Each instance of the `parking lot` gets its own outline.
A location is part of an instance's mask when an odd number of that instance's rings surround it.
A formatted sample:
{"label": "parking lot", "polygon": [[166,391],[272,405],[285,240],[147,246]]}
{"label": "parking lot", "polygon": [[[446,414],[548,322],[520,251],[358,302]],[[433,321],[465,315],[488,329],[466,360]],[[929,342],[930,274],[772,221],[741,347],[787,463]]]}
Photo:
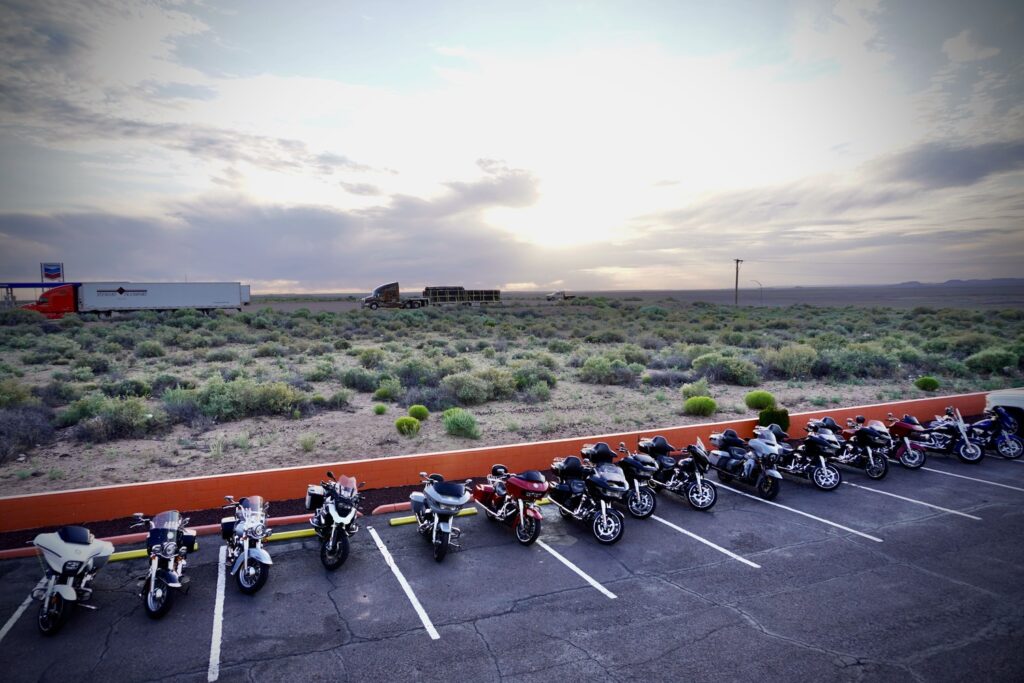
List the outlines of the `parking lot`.
{"label": "parking lot", "polygon": [[38,602],[16,615],[41,573],[36,559],[0,562],[0,669],[5,680],[233,681],[256,680],[562,680],[816,680],[1024,680],[1023,543],[1024,463],[991,457],[975,468],[936,456],[919,472],[894,466],[885,480],[875,483],[853,469],[842,472],[847,483],[833,493],[818,492],[805,482],[786,479],[776,506],[720,485],[718,503],[709,513],[694,512],[683,499],[662,492],[654,518],[628,521],[621,543],[600,547],[589,533],[548,506],[540,543],[522,548],[507,528],[489,522],[480,514],[459,519],[463,548],[438,564],[413,526],[389,526],[387,516],[366,517],[345,566],[332,574],[323,569],[313,540],[270,543],[274,565],[267,585],[256,596],[242,596],[229,576],[218,601],[219,538],[207,535],[190,563],[191,588],[160,622],[145,617],[134,578],[145,571],[144,561],[113,562],[97,576],[94,612],[79,608],[54,638],[41,637],[34,623]]}

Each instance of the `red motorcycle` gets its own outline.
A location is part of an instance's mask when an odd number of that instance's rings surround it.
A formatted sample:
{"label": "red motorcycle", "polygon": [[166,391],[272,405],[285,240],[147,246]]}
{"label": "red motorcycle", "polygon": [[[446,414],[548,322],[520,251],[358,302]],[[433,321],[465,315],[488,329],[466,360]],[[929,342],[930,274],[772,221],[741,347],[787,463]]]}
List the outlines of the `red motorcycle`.
{"label": "red motorcycle", "polygon": [[916,418],[906,414],[901,418],[896,418],[892,413],[888,413],[889,430],[894,442],[893,456],[905,467],[909,469],[918,469],[926,463],[926,446],[919,441],[923,436],[924,428]]}
{"label": "red motorcycle", "polygon": [[484,509],[487,519],[499,521],[514,527],[516,540],[523,545],[530,545],[537,539],[540,533],[543,515],[537,503],[546,494],[548,487],[545,477],[537,470],[529,470],[519,474],[511,474],[504,465],[493,465],[486,484],[477,485],[473,491],[473,499]]}

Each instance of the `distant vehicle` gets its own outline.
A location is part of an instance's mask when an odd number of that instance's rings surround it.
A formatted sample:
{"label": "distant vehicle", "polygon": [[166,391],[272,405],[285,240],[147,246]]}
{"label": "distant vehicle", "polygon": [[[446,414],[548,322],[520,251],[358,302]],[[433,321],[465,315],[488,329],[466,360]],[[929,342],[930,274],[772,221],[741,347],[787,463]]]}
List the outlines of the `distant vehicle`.
{"label": "distant vehicle", "polygon": [[434,305],[458,304],[471,306],[475,304],[501,303],[501,290],[468,290],[460,286],[444,286],[426,287],[419,297],[401,297],[398,281],[377,286],[370,295],[361,299],[361,307],[373,310],[380,308],[396,308],[411,309]]}
{"label": "distant vehicle", "polygon": [[1024,436],[1024,388],[994,390],[987,395],[985,410],[990,411],[998,406],[1004,408],[1009,416],[1013,420],[1016,433]]}
{"label": "distant vehicle", "polygon": [[236,282],[145,283],[114,282],[70,283],[51,288],[44,292],[35,303],[21,306],[26,309],[39,311],[48,318],[57,319],[69,313],[97,313],[110,315],[114,312],[123,312],[145,310],[163,311],[185,309],[194,309],[205,312],[217,309],[241,309],[243,302],[248,303],[248,287]]}
{"label": "distant vehicle", "polygon": [[567,293],[565,290],[561,290],[552,292],[547,295],[546,298],[549,301],[570,300],[576,298],[576,295]]}

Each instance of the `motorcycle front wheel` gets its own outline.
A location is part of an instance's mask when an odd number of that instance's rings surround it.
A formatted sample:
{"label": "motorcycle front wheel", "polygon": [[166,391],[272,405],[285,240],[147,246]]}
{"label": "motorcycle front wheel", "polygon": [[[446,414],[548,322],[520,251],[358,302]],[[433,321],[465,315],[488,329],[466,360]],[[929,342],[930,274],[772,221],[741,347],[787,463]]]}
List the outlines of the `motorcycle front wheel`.
{"label": "motorcycle front wheel", "polygon": [[873,480],[881,480],[888,474],[888,460],[884,456],[878,455],[873,455],[874,464],[868,463],[865,469],[867,476]]}
{"label": "motorcycle front wheel", "polygon": [[717,489],[710,481],[704,480],[699,484],[695,481],[689,484],[686,492],[687,500],[694,509],[704,511],[710,509],[715,503],[717,499]]}
{"label": "motorcycle front wheel", "polygon": [[996,447],[998,454],[1007,459],[1019,459],[1024,452],[1024,441],[1019,437],[1013,434],[1005,434],[997,438]]}
{"label": "motorcycle front wheel", "polygon": [[158,577],[151,582],[147,580],[144,590],[142,598],[144,606],[147,616],[153,619],[158,619],[164,616],[169,610],[172,604],[173,592],[164,580]]}
{"label": "motorcycle front wheel", "polygon": [[963,462],[969,464],[977,464],[982,460],[984,453],[983,449],[977,444],[970,441],[960,441],[956,448],[956,456]]}
{"label": "motorcycle front wheel", "polygon": [[438,531],[436,539],[433,546],[433,554],[435,561],[440,562],[444,559],[449,549],[450,541],[450,532]]}
{"label": "motorcycle front wheel", "polygon": [[541,521],[533,517],[527,516],[518,523],[515,528],[516,541],[525,546],[529,546],[535,542],[539,536],[541,529]]}
{"label": "motorcycle front wheel", "polygon": [[779,480],[766,476],[758,483],[756,490],[757,494],[762,498],[766,500],[774,500],[777,496],[780,490]]}
{"label": "motorcycle front wheel", "polygon": [[926,454],[923,448],[908,448],[902,444],[900,448],[897,452],[897,458],[901,465],[909,469],[917,469],[923,466],[926,461]]}
{"label": "motorcycle front wheel", "polygon": [[654,493],[649,487],[641,486],[638,493],[636,489],[630,490],[627,499],[627,509],[632,516],[638,519],[645,519],[651,516],[655,511],[657,502]]}
{"label": "motorcycle front wheel", "polygon": [[349,540],[347,534],[340,530],[337,532],[338,538],[335,548],[329,549],[329,537],[321,542],[320,553],[320,558],[323,565],[326,569],[333,571],[340,567],[346,560],[349,554]]}
{"label": "motorcycle front wheel", "polygon": [[592,530],[595,537],[600,544],[610,545],[619,541],[623,535],[624,529],[624,516],[617,510],[609,508],[604,516],[600,514],[595,514],[592,526]]}
{"label": "motorcycle front wheel", "polygon": [[259,591],[266,582],[270,571],[270,566],[256,561],[251,561],[248,565],[248,572],[242,566],[236,574],[236,580],[239,588],[242,593],[251,595]]}
{"label": "motorcycle front wheel", "polygon": [[841,474],[838,469],[833,465],[826,463],[825,467],[819,466],[812,468],[811,475],[811,480],[815,487],[823,491],[832,491],[839,487],[842,481]]}
{"label": "motorcycle front wheel", "polygon": [[38,616],[37,622],[39,630],[45,635],[53,635],[57,633],[63,625],[66,620],[68,612],[67,603],[59,593],[55,592],[41,604]]}

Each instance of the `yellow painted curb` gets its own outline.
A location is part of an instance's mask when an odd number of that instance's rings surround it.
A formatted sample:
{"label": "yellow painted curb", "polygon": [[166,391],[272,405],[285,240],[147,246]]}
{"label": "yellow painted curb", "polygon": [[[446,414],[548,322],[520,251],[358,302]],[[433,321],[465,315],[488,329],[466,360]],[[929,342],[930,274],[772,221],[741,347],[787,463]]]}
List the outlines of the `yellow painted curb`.
{"label": "yellow painted curb", "polygon": [[279,533],[275,532],[267,541],[268,542],[282,541],[300,538],[304,538],[314,536],[316,533],[314,529],[310,528],[308,529],[304,529],[281,532]]}
{"label": "yellow painted curb", "polygon": [[116,552],[111,555],[108,561],[113,562],[127,560],[148,558],[150,553],[145,549],[137,549],[139,550]]}
{"label": "yellow painted curb", "polygon": [[[417,521],[415,515],[410,516],[400,517],[389,519],[389,526],[396,526],[415,523]],[[455,516],[457,517],[468,516],[477,514],[477,508],[466,508],[459,511]]]}

